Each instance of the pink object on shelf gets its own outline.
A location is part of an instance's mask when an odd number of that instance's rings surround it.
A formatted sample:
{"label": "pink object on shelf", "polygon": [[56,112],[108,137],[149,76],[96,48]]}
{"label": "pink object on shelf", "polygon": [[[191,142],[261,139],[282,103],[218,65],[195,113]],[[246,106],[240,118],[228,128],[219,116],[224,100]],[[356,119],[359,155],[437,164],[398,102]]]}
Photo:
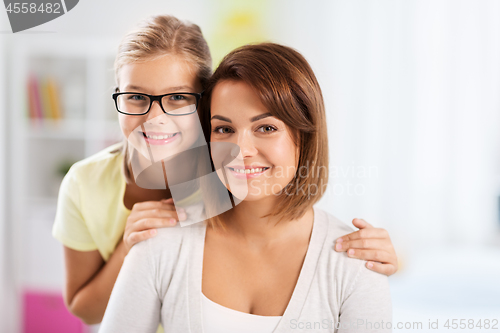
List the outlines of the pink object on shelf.
{"label": "pink object on shelf", "polygon": [[43,291],[27,290],[23,296],[23,303],[24,312],[23,314],[24,326],[23,333],[88,333],[88,327],[66,309],[62,295],[57,293]]}

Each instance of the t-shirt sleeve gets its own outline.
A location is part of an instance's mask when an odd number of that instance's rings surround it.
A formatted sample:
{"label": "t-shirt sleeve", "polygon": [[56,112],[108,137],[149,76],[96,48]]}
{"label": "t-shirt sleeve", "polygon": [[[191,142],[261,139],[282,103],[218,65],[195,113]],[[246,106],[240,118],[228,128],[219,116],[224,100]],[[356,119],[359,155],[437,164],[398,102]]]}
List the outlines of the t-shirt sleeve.
{"label": "t-shirt sleeve", "polygon": [[154,267],[152,251],[150,249],[149,239],[134,245],[126,256],[112,291],[99,331],[105,333],[155,333],[160,323],[161,307],[161,302],[157,290],[155,282],[156,270]]}
{"label": "t-shirt sleeve", "polygon": [[390,294],[390,290],[387,276],[370,270],[363,265],[361,265],[356,277],[350,287],[346,297],[340,307],[339,328],[338,333],[356,332],[358,333],[373,332],[392,332],[392,304]]}
{"label": "t-shirt sleeve", "polygon": [[80,185],[77,178],[77,174],[73,165],[63,179],[60,188],[58,197],[55,221],[53,225],[52,232],[53,237],[60,241],[64,245],[72,249],[80,251],[89,251],[96,250],[97,247],[89,231],[86,223],[82,215],[80,201]]}

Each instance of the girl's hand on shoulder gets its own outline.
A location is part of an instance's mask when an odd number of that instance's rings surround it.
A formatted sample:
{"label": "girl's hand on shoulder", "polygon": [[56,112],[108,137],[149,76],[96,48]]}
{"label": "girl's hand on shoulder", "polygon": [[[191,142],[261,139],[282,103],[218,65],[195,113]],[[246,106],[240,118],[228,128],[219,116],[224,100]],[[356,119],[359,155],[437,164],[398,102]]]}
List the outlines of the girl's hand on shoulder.
{"label": "girl's hand on shoulder", "polygon": [[334,247],[337,252],[347,252],[348,257],[367,260],[366,267],[379,273],[389,276],[395,273],[398,269],[398,261],[395,250],[389,236],[388,232],[382,228],[375,228],[371,225],[362,219],[353,219],[352,224],[361,230],[359,230],[343,236],[337,239]]}
{"label": "girl's hand on shoulder", "polygon": [[175,226],[178,221],[182,221],[186,219],[186,214],[183,209],[179,209],[179,216],[178,216],[172,199],[166,199],[168,200],[154,201],[148,201],[136,203],[133,207],[129,216],[128,216],[123,237],[123,241],[127,254],[132,246],[140,242],[153,237],[157,234],[157,228],[170,227]]}

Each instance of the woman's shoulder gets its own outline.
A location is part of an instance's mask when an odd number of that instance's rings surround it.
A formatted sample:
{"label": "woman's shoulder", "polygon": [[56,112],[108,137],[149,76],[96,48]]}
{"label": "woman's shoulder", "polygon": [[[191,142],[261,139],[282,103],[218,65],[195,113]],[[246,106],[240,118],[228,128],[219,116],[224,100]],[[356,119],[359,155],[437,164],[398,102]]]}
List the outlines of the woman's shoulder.
{"label": "woman's shoulder", "polygon": [[315,222],[321,223],[320,224],[322,231],[325,235],[324,237],[322,259],[325,266],[332,270],[327,273],[334,275],[339,282],[347,283],[356,277],[366,264],[367,261],[348,257],[346,252],[337,252],[334,247],[337,239],[340,237],[355,231],[352,227],[343,222],[332,214],[324,210],[315,207]]}
{"label": "woman's shoulder", "polygon": [[319,270],[332,286],[334,291],[341,290],[342,292],[337,295],[339,301],[344,298],[352,292],[353,288],[361,283],[366,283],[376,285],[383,285],[387,284],[387,277],[379,273],[370,270],[365,266],[368,261],[349,257],[346,252],[337,252],[334,247],[337,239],[338,238],[354,231],[352,227],[346,224],[332,214],[321,209],[315,208],[315,214],[319,221],[323,226],[325,234]]}
{"label": "woman's shoulder", "polygon": [[342,221],[332,214],[314,205],[315,220],[315,224],[317,222],[324,228],[328,230],[327,237],[334,237],[335,239],[339,237],[352,232],[355,231],[352,227]]}
{"label": "woman's shoulder", "polygon": [[204,231],[204,222],[200,222],[185,226],[178,224],[172,227],[158,228],[155,236],[145,241],[151,253],[160,255],[159,259],[166,257],[170,258],[179,256],[182,249],[185,248],[190,252],[197,244],[196,238],[199,233]]}

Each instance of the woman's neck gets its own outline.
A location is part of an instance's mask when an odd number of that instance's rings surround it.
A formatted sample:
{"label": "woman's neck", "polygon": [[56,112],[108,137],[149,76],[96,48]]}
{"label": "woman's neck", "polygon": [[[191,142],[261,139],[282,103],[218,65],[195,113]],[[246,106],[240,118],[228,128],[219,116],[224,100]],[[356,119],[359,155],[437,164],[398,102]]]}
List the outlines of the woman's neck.
{"label": "woman's neck", "polygon": [[268,199],[257,201],[243,201],[223,216],[229,234],[238,238],[243,242],[259,248],[271,246],[294,237],[300,237],[304,235],[309,235],[312,229],[313,217],[313,212],[312,208],[306,212],[303,216],[295,220],[283,220],[276,224],[280,217],[273,216],[263,217],[273,211],[277,204],[277,200],[272,200]]}

